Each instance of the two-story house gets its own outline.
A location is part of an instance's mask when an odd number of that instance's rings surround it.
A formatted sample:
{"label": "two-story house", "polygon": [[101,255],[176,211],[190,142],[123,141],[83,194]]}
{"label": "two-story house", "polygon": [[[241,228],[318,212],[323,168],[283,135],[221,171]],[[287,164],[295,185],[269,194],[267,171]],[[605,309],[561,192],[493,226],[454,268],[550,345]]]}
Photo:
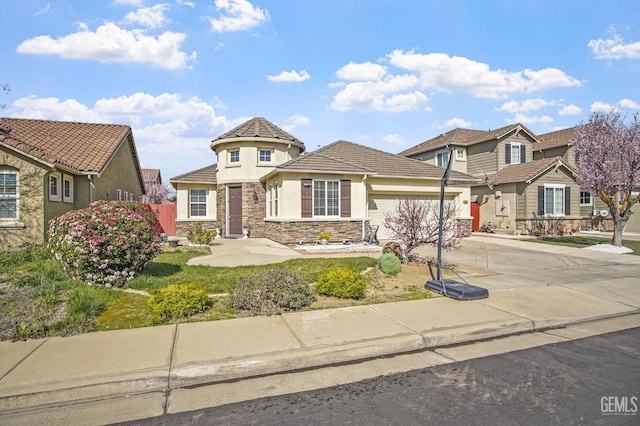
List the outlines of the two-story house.
{"label": "two-story house", "polygon": [[97,200],[138,201],[144,192],[144,184],[131,128],[125,125],[70,122],[14,118],[0,118],[0,249],[16,247],[26,244],[38,244],[44,242],[49,220],[70,210],[82,208]]}
{"label": "two-story house", "polygon": [[[216,164],[169,179],[177,192],[177,235],[185,235],[189,226],[200,223],[205,226],[219,228],[223,237],[241,236],[245,226],[251,226],[250,235],[256,237],[266,237],[279,242],[314,241],[320,232],[330,232],[333,240],[361,238],[370,227],[379,226],[379,239],[390,238],[383,224],[385,214],[392,212],[400,198],[411,197],[428,200],[438,200],[443,170],[436,166],[346,141],[338,141],[307,154],[303,142],[263,118],[254,118],[212,140],[211,147],[217,158]],[[459,206],[459,221],[470,222],[471,183],[478,179],[455,170],[451,175],[452,185],[446,189],[446,200]]]}
{"label": "two-story house", "polygon": [[[574,150],[571,143],[575,136],[575,132],[578,126],[543,134],[538,136],[540,143],[534,150],[533,156],[535,160],[539,160],[559,157],[571,166],[575,167],[575,157]],[[602,224],[602,229],[613,230],[613,224],[611,219],[608,215],[608,209],[605,203],[596,195],[581,189],[579,195],[580,214],[583,226],[587,228],[596,228]],[[640,205],[636,204],[632,209],[632,214],[625,227],[625,231],[636,232],[640,232]]]}
{"label": "two-story house", "polygon": [[[471,185],[472,214],[473,218],[472,229],[478,231],[483,223],[491,224],[492,229],[527,232],[532,229],[532,221],[539,217],[563,222],[564,227],[570,229],[580,225],[579,187],[576,182],[576,172],[562,156],[536,159],[533,154],[541,144],[539,138],[525,126],[519,123],[492,130],[454,129],[399,153],[403,156],[442,167],[452,160],[452,170],[478,177],[480,182]],[[452,159],[447,157],[450,145],[453,149]]]}

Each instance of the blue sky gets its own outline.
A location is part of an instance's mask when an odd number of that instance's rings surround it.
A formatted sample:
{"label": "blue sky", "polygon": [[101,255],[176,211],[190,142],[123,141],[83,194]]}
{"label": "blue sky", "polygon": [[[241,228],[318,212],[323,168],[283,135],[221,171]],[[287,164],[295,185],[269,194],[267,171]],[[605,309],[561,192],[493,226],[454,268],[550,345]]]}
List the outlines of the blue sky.
{"label": "blue sky", "polygon": [[1,116],[125,124],[132,126],[142,168],[160,168],[164,180],[215,162],[209,141],[251,117],[264,117],[302,140],[309,151],[341,139],[396,153],[454,128],[493,129],[519,121],[538,134],[572,126],[587,120],[594,108],[621,108],[629,115],[640,111],[640,3],[636,0],[494,0],[324,0],[320,1],[294,0],[21,0],[3,4],[1,45],[4,55],[0,83],[10,84],[11,93],[0,94]]}

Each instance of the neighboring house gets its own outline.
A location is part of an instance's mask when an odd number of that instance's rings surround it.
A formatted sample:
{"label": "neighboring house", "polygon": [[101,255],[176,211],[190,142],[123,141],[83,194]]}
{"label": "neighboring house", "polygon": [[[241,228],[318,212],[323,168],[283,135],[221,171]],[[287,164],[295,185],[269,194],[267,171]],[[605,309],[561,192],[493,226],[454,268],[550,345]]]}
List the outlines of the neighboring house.
{"label": "neighboring house", "polygon": [[[569,162],[560,156],[536,160],[533,153],[540,145],[540,139],[522,124],[514,124],[490,131],[455,129],[401,152],[400,155],[443,167],[452,160],[452,169],[475,176],[482,181],[471,186],[473,230],[479,230],[482,223],[490,223],[494,229],[527,231],[532,229],[532,219],[537,215],[564,221],[565,227],[569,228],[580,226],[579,187],[576,182],[576,172]],[[453,158],[448,158],[448,146],[453,148]]]}
{"label": "neighboring house", "polygon": [[71,210],[85,207],[94,200],[138,200],[144,192],[143,180],[131,128],[123,125],[83,123],[12,118],[0,118],[0,247],[15,247],[25,244],[38,244],[44,241],[49,220]]}
{"label": "neighboring house", "polygon": [[[255,118],[212,140],[211,147],[217,154],[217,165],[187,173],[169,180],[177,191],[179,228],[185,233],[184,224],[203,223],[210,227],[220,227],[224,236],[240,236],[244,226],[250,226],[252,236],[265,237],[281,242],[315,241],[319,232],[330,232],[333,240],[361,238],[371,226],[379,226],[378,238],[389,238],[382,224],[385,214],[394,210],[398,199],[408,197],[438,201],[443,170],[434,166],[346,141],[338,141],[310,153],[304,153],[305,147],[302,142],[263,118]],[[459,220],[470,223],[470,184],[478,179],[455,170],[451,175],[451,185],[446,188],[446,200],[457,203],[459,209]]]}
{"label": "neighboring house", "polygon": [[[552,157],[560,157],[571,166],[575,167],[575,157],[574,150],[571,144],[575,136],[575,131],[579,126],[564,129],[540,135],[538,138],[540,143],[534,151],[534,159],[544,159]],[[588,191],[580,190],[579,196],[580,214],[583,226],[590,227],[593,223],[597,223],[597,218],[603,211],[608,213],[608,208],[604,202],[596,194],[592,194]],[[632,209],[632,214],[625,227],[625,231],[636,232],[640,232],[640,205],[636,204]],[[610,216],[604,219],[609,230],[613,230],[613,224]]]}
{"label": "neighboring house", "polygon": [[144,184],[146,185],[151,184],[155,184],[162,185],[162,180],[161,173],[159,169],[141,169]]}

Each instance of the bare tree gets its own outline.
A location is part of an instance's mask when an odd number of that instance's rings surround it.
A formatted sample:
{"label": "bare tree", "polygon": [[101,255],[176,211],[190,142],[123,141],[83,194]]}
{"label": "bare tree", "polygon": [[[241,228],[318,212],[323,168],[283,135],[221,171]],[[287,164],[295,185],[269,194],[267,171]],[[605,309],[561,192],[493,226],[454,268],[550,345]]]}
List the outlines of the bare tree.
{"label": "bare tree", "polygon": [[[1,87],[3,92],[8,95],[11,91],[9,84],[2,84]],[[0,104],[0,109],[2,109],[6,108],[6,104]]]}
{"label": "bare tree", "polygon": [[632,214],[631,209],[636,203],[640,202],[640,197],[637,192],[640,187],[640,124],[637,113],[630,123],[626,123],[620,110],[596,111],[591,115],[588,123],[577,127],[573,142],[576,158],[576,166],[578,173],[578,182],[583,189],[599,196],[607,206],[612,217],[614,225],[612,244],[616,246],[622,246],[622,234],[627,221]]}
{"label": "bare tree", "polygon": [[[390,231],[393,238],[401,241],[406,247],[405,253],[407,258],[413,249],[423,245],[430,244],[434,246],[438,246],[439,220],[439,202],[414,198],[399,199],[393,212],[385,214],[383,225]],[[445,202],[443,216],[443,227],[442,248],[446,250],[456,247],[459,243],[464,233],[464,229],[457,221],[458,209],[454,202]]]}

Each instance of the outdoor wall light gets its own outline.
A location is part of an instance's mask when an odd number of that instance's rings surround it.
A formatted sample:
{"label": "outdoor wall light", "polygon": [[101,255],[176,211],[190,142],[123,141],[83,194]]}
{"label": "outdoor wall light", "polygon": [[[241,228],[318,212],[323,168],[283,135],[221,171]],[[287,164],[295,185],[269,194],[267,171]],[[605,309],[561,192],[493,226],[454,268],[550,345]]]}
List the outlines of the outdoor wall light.
{"label": "outdoor wall light", "polygon": [[255,190],[254,190],[253,194],[253,198],[254,204],[258,204],[259,201],[258,196]]}

